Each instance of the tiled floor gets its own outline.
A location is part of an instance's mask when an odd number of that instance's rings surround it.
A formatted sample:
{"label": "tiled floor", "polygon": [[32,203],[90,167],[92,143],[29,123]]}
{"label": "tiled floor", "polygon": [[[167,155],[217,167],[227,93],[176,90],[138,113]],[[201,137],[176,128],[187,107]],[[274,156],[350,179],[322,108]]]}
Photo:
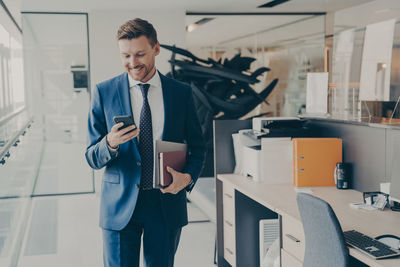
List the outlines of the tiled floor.
{"label": "tiled floor", "polygon": [[[35,198],[33,202],[31,215],[28,222],[28,227],[22,245],[18,265],[24,267],[77,266],[87,267],[92,266],[101,266],[101,231],[98,225],[98,198],[93,194],[81,195]],[[44,210],[47,208],[47,216],[38,216],[34,216]]]}
{"label": "tiled floor", "polygon": [[67,193],[86,192],[93,192],[93,188],[92,171],[86,161],[84,153],[85,151],[85,143],[79,143],[45,142],[42,161],[35,188],[34,195]]}
{"label": "tiled floor", "polygon": [[[82,195],[34,198],[31,215],[28,222],[28,227],[24,237],[17,267],[51,267],[56,266],[61,267],[68,266],[85,267],[102,266],[102,248],[101,231],[98,225],[98,219],[99,197],[94,194]],[[215,224],[211,222],[196,222],[208,219],[194,204],[189,203],[189,221],[195,221],[183,229],[180,243],[176,257],[175,267],[182,267],[190,266],[197,267],[203,267],[214,266],[213,261],[215,230]]]}
{"label": "tiled floor", "polygon": [[214,251],[215,235],[216,228],[214,223],[210,222],[206,223],[194,223],[190,224],[183,229],[180,244],[176,256],[175,267],[184,267],[188,266],[193,267],[206,267],[217,266],[213,264]]}

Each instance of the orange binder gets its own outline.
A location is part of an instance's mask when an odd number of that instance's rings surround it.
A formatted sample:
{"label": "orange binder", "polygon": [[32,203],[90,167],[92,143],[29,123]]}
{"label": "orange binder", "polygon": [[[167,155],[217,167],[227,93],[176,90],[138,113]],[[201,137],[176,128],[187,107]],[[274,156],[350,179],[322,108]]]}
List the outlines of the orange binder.
{"label": "orange binder", "polygon": [[334,170],[337,162],[342,162],[342,140],[338,138],[293,138],[293,148],[294,180],[293,182],[295,187],[305,187],[328,186],[335,186],[334,175]]}

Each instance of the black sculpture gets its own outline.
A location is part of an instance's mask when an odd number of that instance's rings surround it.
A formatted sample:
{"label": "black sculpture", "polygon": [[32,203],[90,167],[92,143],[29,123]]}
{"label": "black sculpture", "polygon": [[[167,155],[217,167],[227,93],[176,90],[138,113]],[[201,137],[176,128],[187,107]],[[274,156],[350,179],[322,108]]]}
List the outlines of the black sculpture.
{"label": "black sculpture", "polygon": [[[250,74],[246,74],[255,58],[243,57],[239,54],[230,59],[216,61],[210,58],[206,60],[197,57],[187,50],[173,46],[163,44],[160,46],[173,52],[169,61],[171,65],[171,71],[166,75],[173,78],[190,84],[193,91],[196,108],[204,136],[205,136],[207,144],[207,154],[206,165],[204,170],[202,176],[213,176],[213,150],[212,121],[215,119],[239,119],[251,111],[262,102],[269,104],[266,100],[277,84],[278,79],[274,79],[265,89],[258,93],[253,90],[250,85],[260,82],[257,77],[271,69],[266,67],[262,67]],[[186,57],[186,59],[176,59],[177,54]],[[264,113],[257,116],[265,115],[269,113]]]}

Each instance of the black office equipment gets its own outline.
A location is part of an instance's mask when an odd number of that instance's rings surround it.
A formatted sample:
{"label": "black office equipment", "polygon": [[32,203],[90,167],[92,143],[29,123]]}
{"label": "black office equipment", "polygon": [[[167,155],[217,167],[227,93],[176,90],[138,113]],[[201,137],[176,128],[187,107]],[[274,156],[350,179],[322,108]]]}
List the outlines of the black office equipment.
{"label": "black office equipment", "polygon": [[400,195],[400,163],[399,165],[400,159],[400,144],[398,140],[394,145],[393,150],[392,162],[391,171],[391,176],[390,195],[391,201],[398,202],[393,204],[392,209],[392,210],[397,211],[399,211]]}
{"label": "black office equipment", "polygon": [[77,89],[78,88],[88,88],[88,71],[84,70],[85,71],[80,70],[72,71],[73,75],[73,88]]}
{"label": "black office equipment", "polygon": [[287,128],[300,128],[304,126],[304,124],[309,120],[302,118],[300,118],[296,117],[283,119],[278,117],[279,118],[270,118],[266,117],[262,122],[262,130],[265,131],[274,129]]}
{"label": "black office equipment", "polygon": [[351,173],[351,167],[352,167],[351,163],[344,163],[340,162],[336,164],[336,166],[334,176],[335,177],[336,187],[339,189],[348,189],[350,188],[351,178],[350,179]]}
{"label": "black office equipment", "polygon": [[381,210],[382,210],[386,207],[389,202],[389,195],[385,193],[377,191],[372,191],[374,192],[363,192],[363,202],[367,204],[380,209]]}
{"label": "black office equipment", "polygon": [[344,236],[347,244],[375,259],[380,259],[399,256],[400,252],[399,250],[395,250],[383,243],[375,239],[365,235],[359,232],[354,230],[344,231]]}
{"label": "black office equipment", "polygon": [[394,235],[388,234],[384,235],[382,235],[375,237],[375,239],[391,247],[396,250],[400,250],[400,237]]}
{"label": "black office equipment", "polygon": [[88,88],[88,70],[87,70],[85,65],[72,65],[71,67],[71,71],[73,75],[73,87],[75,92],[80,92],[79,88]]}
{"label": "black office equipment", "polygon": [[396,212],[400,212],[400,207],[398,203],[393,205],[390,207],[391,210]]}

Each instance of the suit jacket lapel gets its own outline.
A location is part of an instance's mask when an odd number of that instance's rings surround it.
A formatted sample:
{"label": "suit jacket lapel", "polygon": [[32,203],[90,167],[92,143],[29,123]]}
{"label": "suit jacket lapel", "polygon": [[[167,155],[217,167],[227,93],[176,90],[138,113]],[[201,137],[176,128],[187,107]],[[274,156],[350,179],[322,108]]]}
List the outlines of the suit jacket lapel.
{"label": "suit jacket lapel", "polygon": [[118,86],[118,91],[117,89],[119,96],[120,104],[122,111],[123,115],[131,115],[132,117],[132,112],[130,95],[129,90],[129,83],[127,75],[127,73],[124,73],[120,78]]}
{"label": "suit jacket lapel", "polygon": [[162,140],[168,140],[168,134],[170,130],[168,125],[173,125],[169,122],[173,119],[173,102],[172,104],[173,98],[172,91],[173,91],[169,84],[168,80],[165,76],[160,73],[159,73],[161,81],[163,95],[164,109],[164,124],[163,131]]}
{"label": "suit jacket lapel", "polygon": [[[118,91],[121,109],[122,111],[122,115],[129,115],[133,117],[134,121],[136,120],[133,116],[132,109],[130,93],[129,88],[128,74],[124,73],[120,78],[117,92]],[[137,137],[130,141],[133,141],[136,146],[138,145],[137,141]]]}

